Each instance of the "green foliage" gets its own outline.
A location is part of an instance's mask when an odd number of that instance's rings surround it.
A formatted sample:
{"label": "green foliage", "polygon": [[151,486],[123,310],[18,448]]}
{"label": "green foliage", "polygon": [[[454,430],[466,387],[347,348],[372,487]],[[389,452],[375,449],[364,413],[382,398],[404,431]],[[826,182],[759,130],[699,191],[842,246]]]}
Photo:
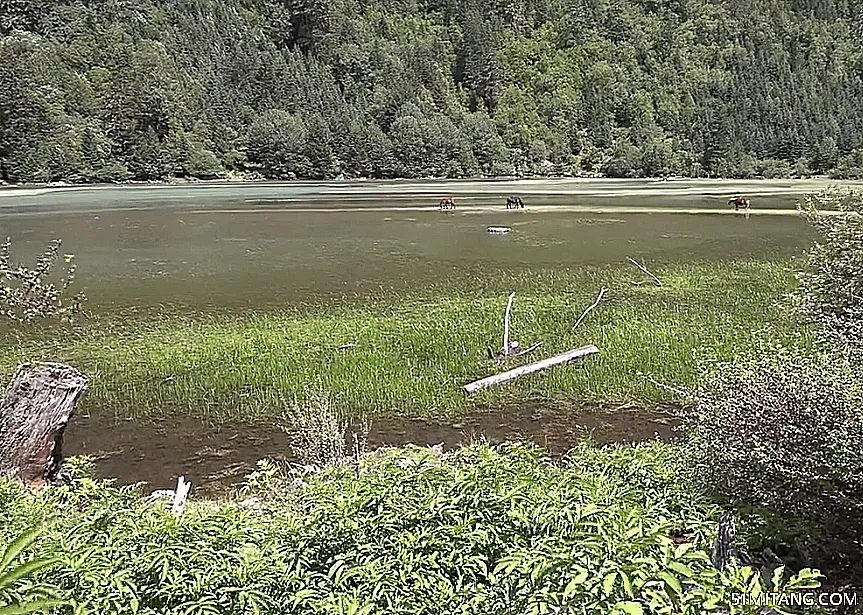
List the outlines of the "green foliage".
{"label": "green foliage", "polygon": [[307,155],[310,145],[308,134],[302,119],[283,111],[274,110],[265,113],[251,125],[247,153],[250,162],[259,164],[265,175],[275,178],[286,178],[307,177],[311,171],[311,162]]}
{"label": "green foliage", "polygon": [[36,527],[17,536],[8,545],[0,558],[0,615],[24,615],[54,608],[66,604],[57,599],[57,592],[49,586],[35,583],[33,579],[35,574],[57,563],[57,559],[51,558],[34,559],[23,563],[17,563],[20,554],[28,549],[44,531],[45,527]]}
{"label": "green foliage", "polygon": [[700,387],[697,406],[688,418],[690,433],[687,449],[694,479],[701,485],[735,501],[769,508],[787,517],[797,517],[817,523],[834,534],[859,539],[863,536],[863,425],[863,380],[859,365],[851,355],[829,352],[811,355],[764,344],[754,349],[750,358],[742,358],[710,367]]}
{"label": "green foliage", "polygon": [[799,297],[805,314],[817,321],[830,333],[858,347],[863,346],[863,193],[851,191],[828,191],[819,195],[807,197],[802,209],[811,223],[821,232],[822,238],[811,247],[804,269],[798,274],[800,284]]}
{"label": "green foliage", "polygon": [[[535,447],[508,445],[495,449],[479,444],[443,455],[421,448],[383,450],[364,457],[357,466],[339,465],[306,475],[298,486],[272,494],[276,467],[264,465],[254,480],[270,493],[264,508],[191,500],[184,517],[176,520],[162,505],[146,505],[129,490],[82,481],[75,491],[54,487],[39,501],[17,485],[0,481],[0,499],[16,525],[23,518],[45,516],[61,506],[65,514],[41,548],[62,560],[52,576],[82,615],[133,611],[145,615],[284,613],[380,614],[541,613],[574,607],[585,613],[633,612],[700,613],[706,609],[728,607],[731,591],[763,591],[767,586],[756,571],[746,568],[717,571],[709,563],[717,510],[681,482],[673,447],[657,444],[599,449],[585,443],[560,464],[550,463]],[[817,573],[804,571],[774,589],[817,586]]]}
{"label": "green foliage", "polygon": [[839,179],[843,179],[858,180],[863,179],[863,149],[857,149],[850,154],[840,159],[838,166],[831,172],[831,177]]}
{"label": "green foliage", "polygon": [[816,523],[832,535],[859,541],[863,535],[863,453],[859,445],[863,438],[863,381],[859,351],[863,336],[863,196],[856,192],[832,190],[807,198],[800,209],[823,236],[811,248],[802,270],[798,272],[799,287],[793,295],[802,314],[821,325],[827,339],[817,353],[791,352],[764,342],[744,357],[705,369],[697,407],[689,418],[690,437],[687,447],[696,482],[736,501],[767,508]]}
{"label": "green foliage", "polygon": [[391,177],[604,173],[619,177],[664,175],[784,177],[812,172],[850,178],[862,176],[863,78],[856,27],[848,3],[830,3],[830,9],[803,9],[796,3],[636,2],[561,2],[515,0],[384,4],[371,0],[145,1],[141,3],[6,0],[0,16],[0,182],[160,180],[176,176],[210,178],[229,173],[276,178]]}
{"label": "green foliage", "polygon": [[50,318],[67,321],[81,312],[82,293],[77,294],[67,299],[67,291],[74,278],[76,268],[73,262],[74,255],[67,254],[62,257],[67,267],[57,285],[47,279],[51,274],[58,259],[60,240],[54,240],[46,251],[38,257],[36,266],[32,269],[25,266],[12,263],[9,249],[11,244],[8,238],[0,247],[0,317],[15,323],[31,324],[37,320]]}

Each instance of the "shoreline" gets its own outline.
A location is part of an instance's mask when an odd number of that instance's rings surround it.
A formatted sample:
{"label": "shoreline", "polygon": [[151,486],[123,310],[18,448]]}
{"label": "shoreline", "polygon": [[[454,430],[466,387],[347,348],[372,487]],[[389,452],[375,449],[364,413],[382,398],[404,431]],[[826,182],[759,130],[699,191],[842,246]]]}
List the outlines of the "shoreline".
{"label": "shoreline", "polygon": [[98,183],[59,181],[54,182],[22,183],[0,182],[0,192],[7,190],[48,189],[67,189],[72,188],[87,189],[131,186],[136,187],[186,187],[216,185],[325,185],[332,184],[347,185],[423,183],[428,182],[452,184],[465,183],[513,183],[564,182],[568,183],[581,182],[605,182],[656,183],[660,184],[690,182],[712,183],[811,182],[854,184],[863,184],[863,180],[836,179],[826,175],[816,175],[804,177],[774,178],[755,177],[751,178],[715,178],[676,176],[666,178],[656,177],[621,178],[598,175],[573,175],[566,176],[485,176],[458,178],[438,177],[406,178],[347,178],[343,177],[323,180],[301,179],[273,179],[250,177],[204,179],[188,178],[180,178],[168,180],[130,180],[118,182]]}
{"label": "shoreline", "polygon": [[[262,458],[298,463],[291,453],[291,439],[277,422],[265,421],[214,425],[190,417],[176,416],[132,422],[113,420],[107,416],[83,414],[72,418],[64,436],[64,455],[91,457],[96,478],[115,479],[119,485],[147,482],[154,488],[169,488],[183,474],[205,493],[222,493],[239,485]],[[461,417],[412,418],[390,417],[372,419],[362,437],[368,452],[393,447],[442,445],[443,451],[451,451],[480,439],[494,445],[509,442],[525,442],[541,447],[553,458],[560,458],[584,441],[588,433],[599,446],[610,444],[635,444],[657,440],[668,443],[677,441],[680,406],[676,404],[557,403],[541,400],[510,405],[479,407]],[[350,434],[365,431],[359,423],[346,424],[346,446],[351,448]]]}

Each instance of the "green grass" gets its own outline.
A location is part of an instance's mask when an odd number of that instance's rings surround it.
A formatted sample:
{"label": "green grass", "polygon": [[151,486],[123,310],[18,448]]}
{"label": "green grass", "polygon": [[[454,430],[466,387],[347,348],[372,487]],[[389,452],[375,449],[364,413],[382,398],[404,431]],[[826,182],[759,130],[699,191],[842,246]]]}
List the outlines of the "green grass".
{"label": "green grass", "polygon": [[[656,268],[664,286],[635,286],[630,282],[640,276],[632,267],[597,270],[561,270],[532,277],[529,272],[503,281],[518,292],[513,312],[513,337],[526,345],[541,339],[545,345],[520,362],[536,360],[588,343],[597,345],[602,353],[585,361],[584,367],[566,366],[523,378],[468,400],[460,386],[500,370],[487,358],[486,345],[500,346],[506,294],[488,288],[428,293],[436,297],[387,298],[366,304],[312,311],[194,318],[153,318],[124,325],[104,320],[86,324],[75,335],[7,346],[2,353],[2,368],[9,374],[18,361],[32,359],[69,361],[90,375],[93,383],[84,403],[91,411],[138,417],[181,412],[215,420],[264,419],[283,408],[285,403],[323,391],[336,409],[350,415],[369,414],[437,415],[463,411],[473,402],[501,404],[530,399],[657,402],[669,396],[638,373],[670,385],[685,386],[694,383],[699,355],[705,354],[728,358],[744,350],[758,337],[784,344],[804,336],[781,300],[794,283],[788,262],[693,263]],[[611,289],[607,299],[575,332],[569,330],[603,284]],[[357,348],[339,351],[338,346],[356,340]]]}
{"label": "green grass", "polygon": [[[192,498],[183,517],[175,520],[163,505],[145,505],[134,490],[80,479],[76,489],[54,488],[35,496],[20,485],[0,479],[0,507],[5,513],[0,529],[0,547],[34,524],[55,517],[44,540],[24,555],[27,559],[50,555],[59,561],[35,579],[57,585],[58,596],[71,604],[64,612],[99,615],[269,614],[400,615],[479,613],[490,615],[555,612],[616,613],[623,602],[628,613],[701,613],[708,602],[728,606],[731,592],[763,586],[751,569],[716,571],[709,562],[719,509],[682,481],[675,449],[662,443],[596,449],[585,442],[561,464],[550,464],[539,449],[514,444],[494,449],[479,443],[440,458],[427,449],[393,449],[366,456],[357,464],[336,465],[301,477],[269,464],[250,478],[245,496],[256,496],[264,510]],[[25,603],[28,584],[4,597]]]}

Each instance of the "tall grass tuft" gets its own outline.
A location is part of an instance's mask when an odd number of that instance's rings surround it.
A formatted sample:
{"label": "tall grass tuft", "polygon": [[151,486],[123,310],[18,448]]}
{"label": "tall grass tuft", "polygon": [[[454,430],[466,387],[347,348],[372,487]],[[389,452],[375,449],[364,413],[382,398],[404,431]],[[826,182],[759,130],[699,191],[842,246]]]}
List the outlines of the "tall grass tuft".
{"label": "tall grass tuft", "polygon": [[347,422],[341,419],[334,411],[328,398],[321,392],[317,392],[305,403],[295,402],[285,410],[285,424],[279,426],[288,434],[293,456],[306,464],[322,467],[344,460],[348,456],[346,450]]}

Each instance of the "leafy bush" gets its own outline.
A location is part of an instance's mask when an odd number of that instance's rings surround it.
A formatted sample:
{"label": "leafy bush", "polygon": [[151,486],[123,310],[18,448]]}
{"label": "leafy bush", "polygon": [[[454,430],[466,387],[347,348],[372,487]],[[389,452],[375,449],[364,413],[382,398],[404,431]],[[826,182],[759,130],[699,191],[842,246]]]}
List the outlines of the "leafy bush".
{"label": "leafy bush", "polygon": [[774,179],[789,178],[794,176],[794,169],[788,161],[775,159],[767,159],[759,161],[755,165],[755,174],[766,179]]}
{"label": "leafy bush", "polygon": [[863,337],[863,205],[863,194],[846,191],[831,190],[807,198],[800,209],[823,236],[811,249],[802,271],[798,273],[799,287],[794,296],[801,314],[816,322],[825,336],[814,350],[799,351],[764,344],[734,361],[704,367],[696,405],[687,418],[690,432],[686,450],[695,482],[737,502],[763,507],[819,524],[832,535],[844,539],[863,539],[863,371],[858,350]]}
{"label": "leafy bush", "polygon": [[44,527],[36,527],[17,536],[0,555],[0,615],[25,615],[65,604],[56,598],[57,592],[51,587],[33,582],[31,577],[37,572],[54,564],[56,560],[52,558],[41,558],[16,565],[16,560],[43,532]]}
{"label": "leafy bush", "polygon": [[[0,481],[0,503],[9,509],[13,528],[26,519],[45,517],[60,507],[65,512],[43,547],[63,561],[52,576],[82,615],[129,612],[145,615],[280,613],[380,614],[403,615],[474,613],[493,615],[552,612],[700,613],[729,603],[731,591],[765,587],[758,573],[746,567],[719,572],[709,562],[717,510],[680,482],[673,448],[659,444],[599,449],[584,444],[562,464],[553,464],[534,447],[511,445],[495,450],[481,444],[442,455],[424,448],[382,450],[364,457],[355,467],[342,463],[304,476],[304,485],[269,499],[265,511],[234,504],[191,501],[184,516],[176,520],[162,505],[147,506],[129,490],[80,480],[77,489],[52,488],[40,499],[16,484]],[[816,574],[809,570],[791,579],[793,586],[812,586]],[[0,525],[0,539],[9,530]]]}
{"label": "leafy bush", "polygon": [[8,238],[0,247],[0,316],[13,322],[30,324],[36,320],[50,318],[67,321],[80,312],[83,295],[79,293],[66,300],[67,291],[74,279],[76,268],[71,254],[64,255],[66,269],[57,284],[47,281],[57,261],[61,240],[54,240],[48,249],[39,257],[35,268],[31,269],[23,265],[12,264],[9,250],[11,243]]}
{"label": "leafy bush", "polygon": [[830,177],[835,179],[856,180],[863,179],[863,149],[856,149],[850,154],[842,158],[836,167],[830,173]]}
{"label": "leafy bush", "polygon": [[687,418],[690,432],[686,449],[693,477],[699,484],[735,501],[769,508],[784,515],[817,522],[835,535],[863,538],[863,375],[852,354],[825,350],[813,356],[777,347],[758,349],[757,356],[715,365],[708,372],[698,393],[697,405]]}
{"label": "leafy bush", "polygon": [[[800,285],[799,297],[804,313],[823,325],[828,332],[856,346],[863,344],[863,192],[831,190],[815,196],[809,196],[801,207],[808,220],[822,233],[822,240],[814,244],[810,251],[804,268],[798,276]],[[839,211],[840,215],[827,215],[824,210]]]}

